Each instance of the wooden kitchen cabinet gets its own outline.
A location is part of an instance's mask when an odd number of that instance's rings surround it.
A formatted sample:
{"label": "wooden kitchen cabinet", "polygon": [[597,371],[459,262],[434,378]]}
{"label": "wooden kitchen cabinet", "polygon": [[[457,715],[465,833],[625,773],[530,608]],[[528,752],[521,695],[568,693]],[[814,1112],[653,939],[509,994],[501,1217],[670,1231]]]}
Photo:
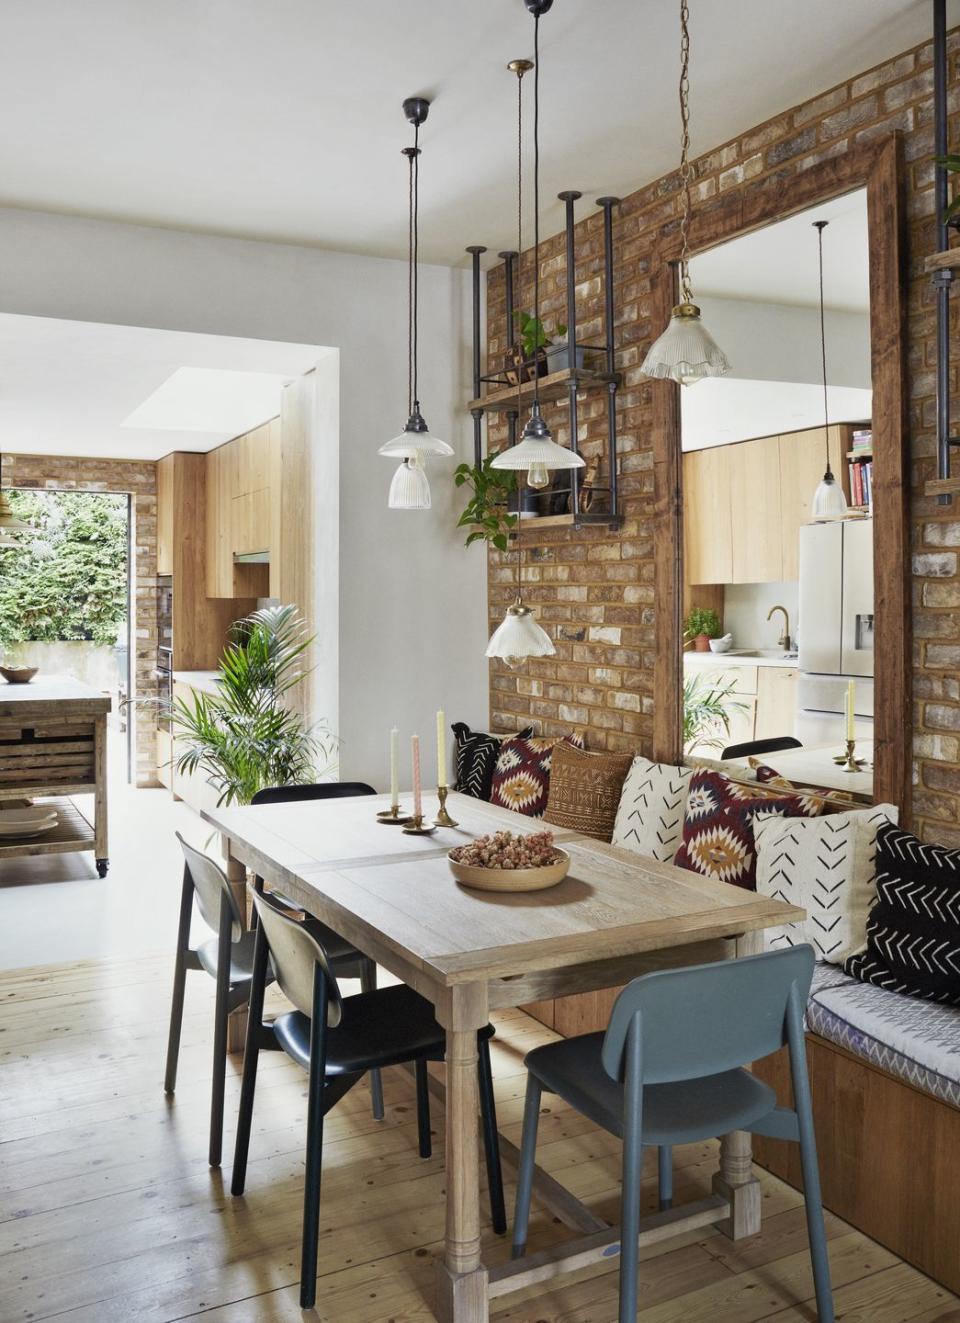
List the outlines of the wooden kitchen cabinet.
{"label": "wooden kitchen cabinet", "polygon": [[733,582],[733,542],[731,502],[731,472],[729,451],[735,447],[717,447],[685,453],[683,459],[683,489],[685,577],[688,584],[721,584]]}
{"label": "wooden kitchen cabinet", "polygon": [[156,468],[157,549],[157,575],[172,575],[174,559],[174,508],[175,504],[174,481],[175,455],[171,454],[158,461]]}
{"label": "wooden kitchen cabinet", "polygon": [[795,726],[798,670],[792,668],[761,666],[758,670],[757,704],[754,739],[762,739],[794,735]]}
{"label": "wooden kitchen cabinet", "polygon": [[232,504],[232,465],[234,457],[228,445],[209,452],[206,456],[207,479],[206,486],[206,555],[208,596],[216,598],[230,598],[234,597],[232,538],[233,525]]}
{"label": "wooden kitchen cabinet", "polygon": [[211,596],[228,598],[265,596],[273,591],[274,573],[266,564],[236,564],[234,556],[266,552],[276,555],[280,521],[280,422],[278,418],[208,453],[207,518],[208,579]]}
{"label": "wooden kitchen cabinet", "polygon": [[262,488],[232,498],[232,554],[242,555],[271,551],[271,493],[269,488]]}
{"label": "wooden kitchen cabinet", "polygon": [[[793,581],[799,578],[799,528],[811,520],[813,496],[825,470],[824,428],[817,428],[781,435],[778,439],[781,485],[783,581]],[[848,499],[846,451],[852,443],[850,436],[852,429],[846,425],[834,425],[829,428],[831,467],[838,481],[842,483]]]}
{"label": "wooden kitchen cabinet", "polygon": [[783,577],[781,518],[781,483],[778,438],[762,438],[727,447],[730,491],[732,540],[732,583],[781,582]]}

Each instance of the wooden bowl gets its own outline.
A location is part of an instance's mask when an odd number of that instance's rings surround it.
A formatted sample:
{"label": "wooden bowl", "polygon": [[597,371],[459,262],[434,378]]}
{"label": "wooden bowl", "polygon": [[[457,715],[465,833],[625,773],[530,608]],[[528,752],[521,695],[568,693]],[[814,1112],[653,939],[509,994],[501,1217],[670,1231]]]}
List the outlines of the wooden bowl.
{"label": "wooden bowl", "polygon": [[450,867],[456,879],[463,885],[478,889],[503,892],[525,892],[546,889],[556,885],[566,876],[570,865],[569,855],[561,849],[556,849],[557,858],[555,862],[544,867],[513,870],[478,866],[460,863],[448,856]]}
{"label": "wooden bowl", "polygon": [[29,683],[37,673],[38,667],[14,667],[0,666],[0,673],[7,682],[11,684],[22,684]]}

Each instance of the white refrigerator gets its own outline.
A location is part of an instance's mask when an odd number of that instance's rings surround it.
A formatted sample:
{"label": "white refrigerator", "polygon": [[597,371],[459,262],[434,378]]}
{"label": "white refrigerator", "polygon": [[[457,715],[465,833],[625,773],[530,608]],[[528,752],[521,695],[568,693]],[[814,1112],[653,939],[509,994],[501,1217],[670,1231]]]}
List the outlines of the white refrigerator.
{"label": "white refrigerator", "polygon": [[798,685],[796,735],[805,745],[827,743],[840,737],[848,681],[854,679],[857,739],[873,738],[874,613],[873,552],[873,522],[869,517],[803,525],[800,529],[799,558]]}

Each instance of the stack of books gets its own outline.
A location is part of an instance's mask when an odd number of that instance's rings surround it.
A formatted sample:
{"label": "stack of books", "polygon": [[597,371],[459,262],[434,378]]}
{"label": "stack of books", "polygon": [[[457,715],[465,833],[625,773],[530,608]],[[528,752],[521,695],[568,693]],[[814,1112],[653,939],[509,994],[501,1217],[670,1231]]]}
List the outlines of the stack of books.
{"label": "stack of books", "polygon": [[851,440],[852,448],[847,455],[849,463],[849,483],[852,506],[869,510],[872,505],[872,473],[873,457],[871,428],[865,427],[853,430]]}

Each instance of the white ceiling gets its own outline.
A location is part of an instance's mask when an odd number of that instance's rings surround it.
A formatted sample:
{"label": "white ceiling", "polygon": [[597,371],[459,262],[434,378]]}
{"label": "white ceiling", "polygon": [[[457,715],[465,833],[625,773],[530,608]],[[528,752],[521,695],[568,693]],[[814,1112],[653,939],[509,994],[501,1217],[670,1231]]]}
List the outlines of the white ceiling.
{"label": "white ceiling", "polygon": [[[399,106],[405,96],[423,92],[435,101],[422,136],[423,257],[458,264],[468,243],[485,242],[492,251],[513,245],[514,83],[505,62],[532,53],[532,21],[519,0],[166,0],[0,1],[0,118],[6,127],[0,146],[0,203],[399,256],[405,253],[405,165],[399,151],[411,138]],[[602,193],[626,193],[674,168],[677,154],[678,0],[558,0],[542,23],[542,181],[545,200],[564,188],[583,189],[582,212]],[[692,146],[698,154],[930,36],[930,0],[692,0]],[[544,211],[545,233],[560,228],[561,209],[554,200]]]}
{"label": "white ceiling", "polygon": [[[330,350],[314,346],[0,314],[0,436],[4,450],[22,453],[157,459],[175,449],[206,451],[278,414],[282,383],[308,370]],[[127,426],[128,417],[158,391],[169,400],[172,387],[159,391],[172,378],[182,387],[184,367],[190,369],[191,390],[182,390],[162,415],[155,403],[152,427]],[[233,375],[226,396],[221,374],[225,369]]]}

